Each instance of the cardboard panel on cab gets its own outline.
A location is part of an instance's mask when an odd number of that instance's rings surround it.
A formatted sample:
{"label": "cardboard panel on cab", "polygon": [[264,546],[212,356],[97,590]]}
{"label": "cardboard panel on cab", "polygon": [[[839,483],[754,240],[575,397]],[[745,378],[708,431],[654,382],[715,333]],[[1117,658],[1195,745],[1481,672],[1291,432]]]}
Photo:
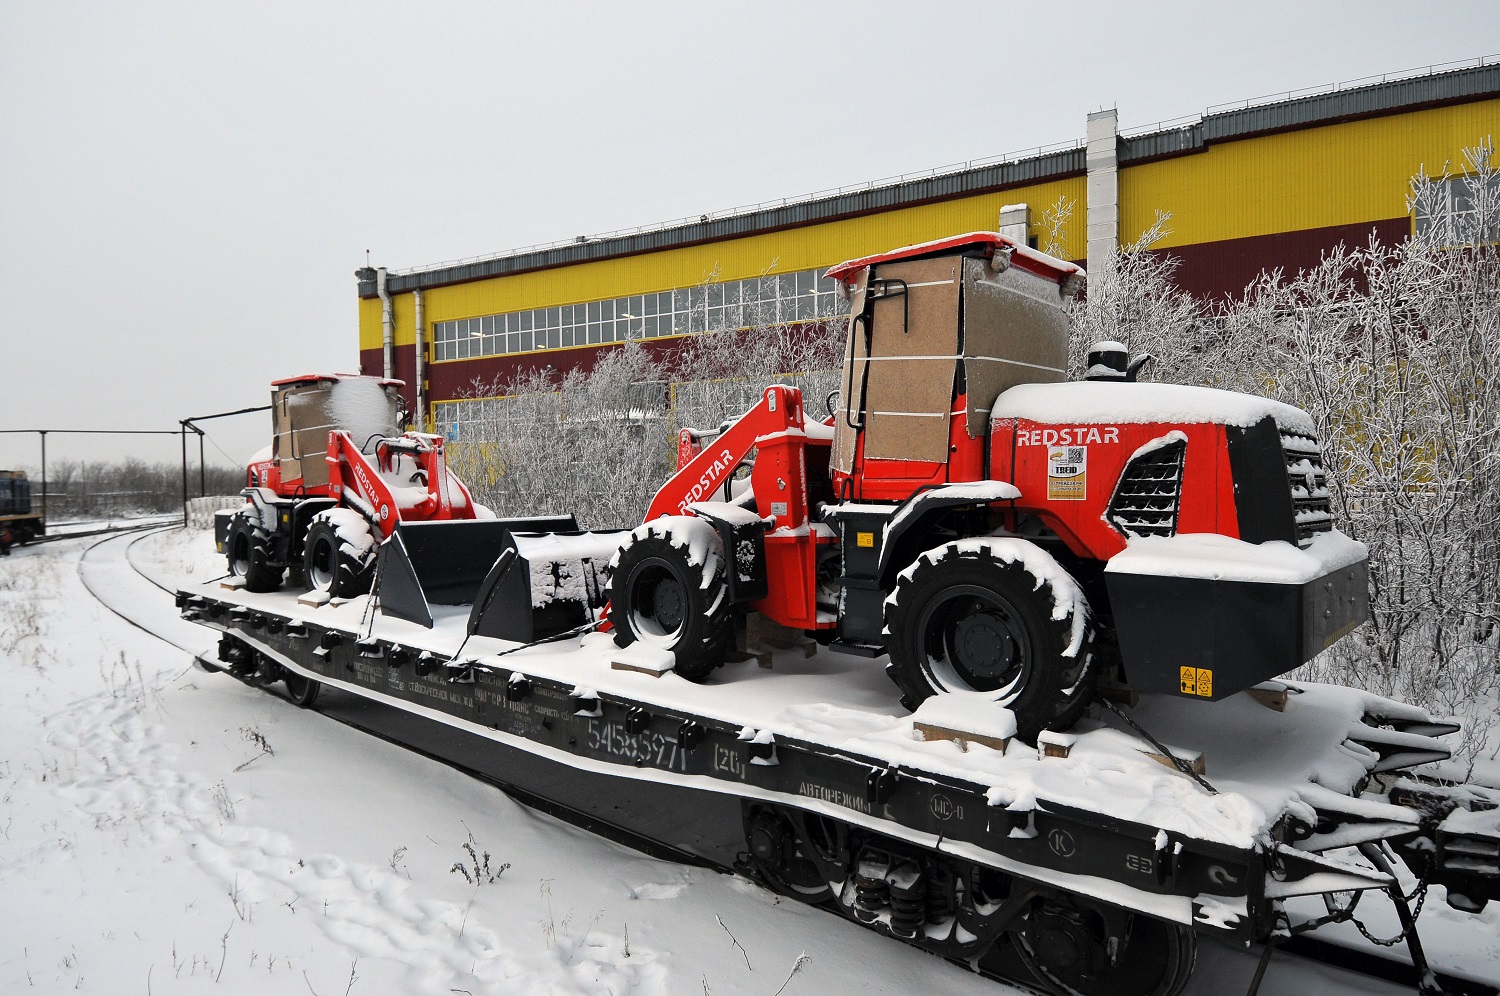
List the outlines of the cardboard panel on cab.
{"label": "cardboard panel on cab", "polygon": [[283,480],[301,479],[307,487],[326,485],[329,477],[326,459],[329,429],[334,428],[330,405],[330,391],[326,385],[289,386],[283,389],[277,406],[278,454],[281,460]]}
{"label": "cardboard panel on cab", "polygon": [[858,319],[864,310],[869,269],[859,275],[856,286],[850,296],[850,319],[846,333],[843,369],[844,378],[840,385],[840,406],[835,419],[835,431],[830,460],[830,468],[846,473],[852,472],[857,431],[853,426],[859,424],[862,414],[861,386],[866,372],[864,322]]}
{"label": "cardboard panel on cab", "polygon": [[957,367],[960,257],[886,263],[875,268],[870,295],[880,294],[878,281],[904,281],[906,290],[902,295],[899,285],[885,284],[884,296],[874,302],[870,368],[865,399],[867,425],[864,454],[867,459],[898,459],[947,462],[954,378]]}
{"label": "cardboard panel on cab", "polygon": [[996,398],[1006,389],[1020,384],[1061,382],[1066,379],[1069,341],[1066,317],[1063,307],[1065,303],[1056,283],[1014,267],[996,273],[985,260],[965,259],[963,270],[964,326],[963,350],[967,396],[967,431],[972,439],[987,432],[990,411]]}

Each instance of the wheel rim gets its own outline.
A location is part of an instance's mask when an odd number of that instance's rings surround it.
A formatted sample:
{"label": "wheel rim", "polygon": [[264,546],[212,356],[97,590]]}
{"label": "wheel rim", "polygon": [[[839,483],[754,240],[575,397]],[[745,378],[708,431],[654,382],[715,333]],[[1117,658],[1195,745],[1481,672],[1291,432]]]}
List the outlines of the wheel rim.
{"label": "wheel rim", "polygon": [[1115,964],[1109,964],[1104,938],[1095,921],[1096,914],[1075,905],[1057,906],[1047,903],[1032,912],[1024,929],[1014,934],[1021,959],[1034,974],[1056,992],[1080,996],[1176,996],[1185,985],[1195,959],[1196,945],[1191,929],[1140,915],[1131,917],[1124,947]]}
{"label": "wheel rim", "polygon": [[747,833],[747,842],[755,868],[773,890],[806,903],[815,904],[821,903],[833,897],[833,889],[828,881],[824,879],[813,861],[798,854],[788,862],[783,860],[781,854],[783,837],[796,838],[796,830],[784,821],[762,815],[753,822]]}
{"label": "wheel rim", "polygon": [[685,623],[688,600],[684,584],[667,562],[658,558],[651,558],[641,563],[632,575],[630,586],[631,600],[631,623],[637,637],[645,642],[668,647],[675,645],[681,634]]}
{"label": "wheel rim", "polygon": [[329,591],[332,587],[337,567],[336,556],[332,543],[324,535],[314,538],[308,572],[309,582],[314,589],[321,591]]}
{"label": "wheel rim", "polygon": [[318,691],[318,686],[315,680],[289,670],[285,673],[284,680],[289,699],[295,704],[305,707],[310,705],[316,698]]}
{"label": "wheel rim", "polygon": [[231,538],[231,554],[229,566],[232,574],[239,577],[245,577],[248,573],[250,564],[249,559],[249,538],[241,531]]}
{"label": "wheel rim", "polygon": [[943,590],[926,604],[919,619],[918,632],[922,640],[921,657],[924,671],[935,686],[948,691],[978,691],[999,693],[998,702],[1011,701],[1025,686],[1033,670],[1034,640],[1015,606],[992,590],[974,585],[959,585]]}

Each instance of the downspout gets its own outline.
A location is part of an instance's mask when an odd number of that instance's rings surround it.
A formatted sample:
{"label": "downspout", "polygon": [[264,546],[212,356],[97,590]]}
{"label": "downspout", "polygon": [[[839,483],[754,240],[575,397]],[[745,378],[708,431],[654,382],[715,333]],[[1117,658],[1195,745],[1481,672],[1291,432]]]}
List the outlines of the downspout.
{"label": "downspout", "polygon": [[383,377],[391,380],[394,376],[394,322],[392,302],[387,287],[387,269],[383,267],[376,269],[377,294],[382,302],[383,366]]}
{"label": "downspout", "polygon": [[422,289],[415,289],[413,293],[415,314],[415,418],[418,432],[427,432],[426,409],[425,372],[426,361],[424,307]]}

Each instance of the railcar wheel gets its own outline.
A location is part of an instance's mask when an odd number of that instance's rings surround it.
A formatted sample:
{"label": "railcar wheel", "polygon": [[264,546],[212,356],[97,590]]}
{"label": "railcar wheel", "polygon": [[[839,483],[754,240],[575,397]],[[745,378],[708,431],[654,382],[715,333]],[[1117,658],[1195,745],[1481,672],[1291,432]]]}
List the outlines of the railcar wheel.
{"label": "railcar wheel", "polygon": [[325,511],[315,516],[309,526],[305,540],[303,565],[308,583],[313,590],[327,592],[331,597],[350,598],[369,592],[373,578],[374,544],[367,525],[361,520],[357,524],[347,516],[337,519]]}
{"label": "railcar wheel", "polygon": [[226,540],[226,556],[229,574],[243,579],[246,590],[253,592],[272,592],[280,589],[283,570],[270,565],[269,535],[255,522],[242,513],[233,517]]}
{"label": "railcar wheel", "polygon": [[816,864],[802,853],[802,848],[815,845],[802,839],[795,826],[781,814],[767,810],[759,810],[746,820],[746,834],[750,865],[763,883],[779,894],[810,904],[816,905],[834,899],[834,889],[821,874]]}
{"label": "railcar wheel", "polygon": [[1081,717],[1091,692],[1092,630],[1084,597],[1060,565],[1045,551],[1020,539],[996,538],[981,542],[953,543],[925,552],[900,577],[886,613],[891,663],[887,669],[911,709],[932,695],[950,692],[983,692],[1015,713],[1019,738],[1032,743],[1042,729],[1067,729]]}
{"label": "railcar wheel", "polygon": [[716,533],[702,520],[681,517],[660,519],[636,529],[612,563],[609,616],[617,646],[625,647],[637,642],[674,653],[676,673],[689,680],[701,681],[722,664],[733,630],[722,549]]}
{"label": "railcar wheel", "polygon": [[1111,964],[1110,943],[1101,914],[1082,901],[1065,900],[1040,902],[1013,936],[1018,956],[1038,979],[1059,996],[1177,996],[1185,987],[1195,964],[1196,936],[1190,927],[1138,914],[1126,914],[1127,928]]}
{"label": "railcar wheel", "polygon": [[301,708],[309,708],[314,704],[321,687],[320,682],[290,670],[285,670],[284,681],[287,691],[289,700]]}

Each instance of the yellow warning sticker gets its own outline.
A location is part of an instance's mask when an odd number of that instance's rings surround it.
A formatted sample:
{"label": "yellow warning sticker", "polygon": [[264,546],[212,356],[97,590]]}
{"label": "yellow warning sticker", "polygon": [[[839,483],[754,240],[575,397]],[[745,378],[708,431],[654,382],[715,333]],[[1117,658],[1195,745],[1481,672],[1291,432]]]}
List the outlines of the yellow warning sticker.
{"label": "yellow warning sticker", "polygon": [[1048,454],[1048,500],[1082,500],[1086,498],[1086,478],[1087,446],[1072,446],[1050,448]]}
{"label": "yellow warning sticker", "polygon": [[1213,673],[1211,669],[1186,666],[1180,668],[1180,694],[1202,697],[1212,697]]}
{"label": "yellow warning sticker", "polygon": [[873,532],[856,532],[856,541],[857,547],[864,548],[873,548],[874,545]]}

